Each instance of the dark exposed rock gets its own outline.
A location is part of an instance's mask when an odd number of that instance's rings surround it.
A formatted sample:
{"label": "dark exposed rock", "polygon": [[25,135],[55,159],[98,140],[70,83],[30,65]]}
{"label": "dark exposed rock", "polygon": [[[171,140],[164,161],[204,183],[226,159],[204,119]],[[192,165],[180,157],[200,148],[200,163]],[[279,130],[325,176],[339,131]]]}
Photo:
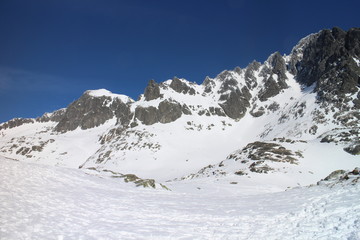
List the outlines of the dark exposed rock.
{"label": "dark exposed rock", "polygon": [[353,94],[357,92],[360,81],[360,68],[353,59],[353,57],[359,58],[360,50],[360,28],[353,28],[346,32],[338,28],[334,28],[331,30],[324,30],[319,33],[307,43],[303,50],[303,58],[296,63],[297,80],[308,86],[316,83],[315,91],[318,93],[319,100],[333,103],[338,107],[344,105],[338,100],[343,98],[345,94],[349,93]]}
{"label": "dark exposed rock", "polygon": [[256,141],[257,142],[250,143],[244,148],[242,150],[243,153],[246,154],[249,159],[256,161],[263,160],[267,161],[284,162],[288,162],[294,164],[298,161],[297,160],[294,156],[295,155],[292,151],[285,148],[281,145],[276,143],[271,143]]}
{"label": "dark exposed rock", "polygon": [[334,180],[332,179],[337,179],[347,171],[344,170],[335,170],[326,177],[324,179],[325,181]]}
{"label": "dark exposed rock", "polygon": [[222,82],[222,84],[218,93],[222,94],[219,100],[224,102],[219,104],[224,111],[227,116],[234,119],[239,119],[243,117],[246,113],[247,109],[250,105],[249,101],[252,97],[249,90],[245,85],[240,91],[238,87],[238,82],[233,78],[232,73],[227,71],[223,71],[218,77]]}
{"label": "dark exposed rock", "polygon": [[218,74],[216,78],[217,78],[222,82],[223,82],[227,79],[231,79],[232,77],[232,75],[230,71],[226,70],[224,70],[224,71],[219,74]]}
{"label": "dark exposed rock", "polygon": [[188,175],[189,176],[182,177],[181,180],[197,178],[197,177],[204,176],[204,175],[208,177],[217,175],[218,176],[222,175],[226,175],[226,172],[223,171],[218,169],[214,169],[215,167],[215,165],[208,165],[199,170],[197,173]]}
{"label": "dark exposed rock", "polygon": [[118,99],[114,99],[112,105],[111,103],[110,108],[114,113],[117,119],[117,124],[124,126],[127,126],[130,122],[133,117],[133,114],[130,109],[129,105],[124,103]]}
{"label": "dark exposed rock", "polygon": [[189,179],[202,176],[219,176],[227,174],[227,166],[231,166],[231,168],[238,166],[233,174],[240,176],[247,175],[251,172],[260,173],[266,173],[280,171],[285,168],[286,165],[282,164],[282,169],[278,168],[279,164],[277,163],[294,164],[298,164],[298,157],[302,158],[302,151],[293,151],[286,148],[282,145],[277,143],[256,141],[248,144],[247,146],[231,154],[223,161],[216,165],[209,165],[201,169],[195,174],[191,174],[181,179]]}
{"label": "dark exposed rock", "polygon": [[36,119],[36,121],[41,122],[50,122],[48,121],[60,122],[62,118],[63,118],[66,111],[66,109],[64,108],[62,109],[57,110],[52,113],[46,113],[42,116]]}
{"label": "dark exposed rock", "polygon": [[207,76],[203,82],[202,85],[206,86],[205,87],[204,92],[206,93],[210,93],[215,84],[213,80],[211,78]]}
{"label": "dark exposed rock", "polygon": [[8,128],[12,128],[20,126],[24,124],[30,123],[34,123],[35,121],[34,119],[28,118],[14,118],[0,125],[0,130],[6,129]]}
{"label": "dark exposed rock", "polygon": [[252,109],[250,112],[250,114],[254,117],[259,117],[263,115],[264,113],[265,115],[265,111],[264,107],[260,107],[257,111],[253,111],[256,109]]}
{"label": "dark exposed rock", "polygon": [[329,132],[324,135],[320,136],[321,138],[320,142],[325,143],[332,143],[345,145],[348,146],[344,148],[344,151],[351,154],[355,155],[359,155],[360,153],[360,128],[358,127],[351,127],[353,128],[334,129],[333,131]]}
{"label": "dark exposed rock", "polygon": [[218,76],[222,82],[222,83],[218,92],[219,93],[221,94],[228,91],[235,91],[237,88],[238,83],[232,76],[230,72],[226,71],[225,71]]}
{"label": "dark exposed rock", "polygon": [[133,174],[126,174],[119,176],[124,179],[125,182],[134,182],[136,186],[137,187],[141,186],[145,188],[156,188],[155,181],[154,179],[142,179]]}
{"label": "dark exposed rock", "polygon": [[224,112],[221,108],[215,107],[209,107],[209,111],[211,114],[212,115],[222,116],[226,116]]}
{"label": "dark exposed rock", "polygon": [[[110,170],[106,169],[105,169],[101,171],[111,175],[112,178],[121,179],[122,179],[127,183],[134,183],[136,187],[152,188],[156,189],[157,185],[162,188],[169,191],[171,190],[164,185],[160,183],[157,184],[155,180],[153,179],[145,179],[141,178],[134,174],[124,174]],[[100,172],[97,168],[93,167],[88,167],[87,170],[90,170]],[[80,168],[83,168],[83,166],[80,166]]]}
{"label": "dark exposed rock", "polygon": [[358,167],[357,167],[349,173],[353,174],[351,175],[360,175],[360,168]]}
{"label": "dark exposed rock", "polygon": [[243,86],[241,90],[242,95],[246,100],[250,101],[250,100],[252,96],[249,90],[246,86]]}
{"label": "dark exposed rock", "polygon": [[249,170],[252,172],[261,173],[267,173],[274,170],[274,169],[268,166],[265,162],[266,161],[257,161],[253,163],[249,166]]}
{"label": "dark exposed rock", "polygon": [[297,63],[297,78],[300,82],[305,84],[309,86],[321,78],[324,73],[326,69],[326,65],[330,65],[328,61],[330,57],[338,55],[339,57],[342,55],[341,50],[343,43],[344,45],[343,39],[335,38],[331,30],[323,30],[318,34],[316,38],[307,45],[303,52],[303,57],[301,61]]}
{"label": "dark exposed rock", "polygon": [[355,127],[359,125],[360,121],[360,112],[358,111],[348,111],[344,113],[343,113],[340,115],[334,114],[334,116],[333,117],[344,126],[349,127]]}
{"label": "dark exposed rock", "polygon": [[111,141],[116,138],[122,134],[123,134],[124,130],[124,128],[114,128],[110,130],[107,133],[102,135],[99,139],[100,144],[102,144],[102,145]]}
{"label": "dark exposed rock", "polygon": [[206,116],[210,116],[210,115],[209,111],[205,109],[202,109],[198,111],[198,115],[201,116],[203,116],[205,113]]}
{"label": "dark exposed rock", "polygon": [[158,84],[153,80],[150,80],[145,90],[144,95],[146,101],[148,101],[156,99],[160,97],[160,88]]}
{"label": "dark exposed rock", "polygon": [[292,49],[290,56],[290,60],[288,65],[287,68],[292,75],[296,76],[298,72],[298,68],[300,69],[298,65],[299,61],[301,61],[303,54],[304,49],[307,48],[308,45],[317,38],[317,34],[311,34],[307,36],[299,41],[297,45]]}
{"label": "dark exposed rock", "polygon": [[158,113],[157,111],[159,122],[162,123],[167,123],[172,122],[181,117],[182,113],[182,107],[179,103],[175,102],[170,102],[167,100],[160,102],[158,109]]}
{"label": "dark exposed rock", "polygon": [[228,94],[220,96],[220,100],[225,100],[224,103],[219,104],[222,108],[227,116],[234,119],[238,119],[242,118],[245,114],[247,110],[247,109],[250,105],[249,101],[245,97],[238,89],[237,91],[233,91]]}
{"label": "dark exposed rock", "polygon": [[232,70],[238,74],[241,74],[243,70],[239,67],[235,67],[235,68],[236,69]]}
{"label": "dark exposed rock", "polygon": [[[301,151],[294,152],[284,147],[280,144],[271,142],[263,142],[258,141],[250,143],[245,147],[233,153],[228,156],[226,160],[221,162],[216,169],[208,169],[216,167],[214,165],[210,165],[206,171],[207,173],[212,172],[216,175],[223,172],[221,168],[228,165],[229,161],[232,167],[237,165],[238,167],[234,174],[241,176],[246,175],[250,172],[261,173],[266,173],[280,171],[280,168],[274,167],[279,165],[273,162],[282,163],[297,164],[298,162],[297,157],[304,157],[301,155]],[[205,171],[202,173],[199,170],[198,174],[203,174]]]}
{"label": "dark exposed rock", "polygon": [[118,123],[124,124],[128,124],[131,118],[130,111],[130,107],[124,103],[119,99],[112,99],[111,97],[107,96],[96,97],[92,96],[86,91],[80,98],[72,103],[68,106],[64,115],[55,128],[55,131],[61,132],[65,132],[74,130],[79,127],[84,130],[85,129],[93,128],[104,124],[107,120],[111,119],[115,116],[119,117]]}
{"label": "dark exposed rock", "polygon": [[135,118],[139,120],[144,124],[147,125],[151,125],[158,122],[157,108],[156,108],[152,106],[144,108],[145,107],[138,106],[135,110]]}
{"label": "dark exposed rock", "polygon": [[244,175],[249,175],[245,172],[240,170],[238,171],[237,171],[233,174],[241,176]]}
{"label": "dark exposed rock", "polygon": [[334,141],[333,137],[330,135],[328,135],[324,137],[319,141],[322,143],[330,143]]}
{"label": "dark exposed rock", "polygon": [[110,151],[106,151],[105,153],[100,153],[97,159],[96,160],[96,164],[99,164],[103,162],[107,159],[109,159],[110,155],[111,155],[112,151],[108,150]]}
{"label": "dark exposed rock", "polygon": [[327,176],[326,178],[321,180],[322,181],[317,182],[317,185],[323,185],[331,187],[341,184],[341,185],[345,184],[349,184],[353,185],[358,184],[360,183],[360,178],[359,174],[360,172],[360,168],[355,168],[355,169],[351,171],[339,170],[334,171]]}
{"label": "dark exposed rock", "polygon": [[267,108],[271,111],[274,112],[278,110],[279,110],[280,107],[278,103],[276,102],[271,103]]}
{"label": "dark exposed rock", "polygon": [[34,151],[42,152],[41,151],[43,150],[43,146],[39,145],[41,146],[32,146],[31,150]]}
{"label": "dark exposed rock", "polygon": [[163,123],[167,123],[172,122],[176,120],[181,117],[184,108],[178,103],[176,102],[171,102],[167,100],[165,100],[159,103],[158,109],[152,106],[144,108],[145,107],[138,106],[135,111],[135,118],[139,120],[144,124],[147,125],[151,125],[158,122]]}
{"label": "dark exposed rock", "polygon": [[259,70],[259,69],[261,65],[259,62],[253,61],[252,63],[248,65],[245,71],[245,80],[246,84],[249,89],[254,89],[257,85],[256,77],[254,76],[254,72]]}
{"label": "dark exposed rock", "polygon": [[[288,88],[288,86],[286,82],[287,77],[285,73],[286,71],[286,66],[285,61],[281,55],[279,54],[281,53],[276,52],[270,56],[268,60],[267,60],[270,66],[270,68],[268,67],[264,67],[261,74],[264,78],[264,87],[259,93],[259,100],[261,101],[265,101],[269,98],[270,98],[279,94],[281,90]],[[276,75],[276,77],[273,76]]]}
{"label": "dark exposed rock", "polygon": [[188,86],[187,84],[176,77],[174,77],[171,82],[170,87],[174,90],[179,93],[187,94],[189,93],[191,95],[195,95],[196,92],[195,91],[192,87]]}
{"label": "dark exposed rock", "polygon": [[278,75],[278,83],[280,87],[285,88],[287,87],[287,84],[285,82],[285,81],[287,78],[286,73],[285,75],[286,70],[286,66],[284,58],[283,58],[279,52],[276,52],[269,57],[268,61],[272,68],[271,71],[274,74]]}
{"label": "dark exposed rock", "polygon": [[359,57],[360,57],[360,41],[359,43],[360,35],[360,28],[352,28],[346,33],[345,38],[345,48],[353,54]]}
{"label": "dark exposed rock", "polygon": [[25,155],[31,152],[32,150],[30,148],[26,147],[22,147],[20,148],[16,151],[16,155],[17,154]]}
{"label": "dark exposed rock", "polygon": [[353,144],[343,149],[347,152],[353,155],[360,155],[360,143],[356,143],[358,144]]}
{"label": "dark exposed rock", "polygon": [[130,123],[130,128],[133,128],[139,125],[137,121],[136,120]]}
{"label": "dark exposed rock", "polygon": [[313,135],[315,135],[317,133],[318,127],[315,125],[314,125],[309,129],[309,133]]}
{"label": "dark exposed rock", "polygon": [[270,98],[279,94],[282,88],[279,85],[272,77],[271,75],[266,81],[264,85],[264,88],[259,92],[259,96],[258,96],[260,101],[265,101],[269,98]]}
{"label": "dark exposed rock", "polygon": [[[226,94],[230,92],[234,92],[239,91],[238,84],[239,84],[237,80],[234,77],[232,72],[228,71],[224,71],[218,75],[217,78],[220,80],[221,84],[220,88],[218,91],[218,93],[223,95],[221,99],[220,97],[220,100],[224,100],[224,96],[226,96]],[[243,92],[242,93],[246,99],[250,99],[251,97],[251,95],[247,87],[245,85],[242,89]]]}
{"label": "dark exposed rock", "polygon": [[188,106],[185,104],[183,104],[182,107],[182,113],[186,115],[191,115],[192,113]]}
{"label": "dark exposed rock", "polygon": [[293,110],[294,115],[296,118],[299,117],[303,117],[305,113],[306,109],[306,102],[298,102],[298,104],[297,102],[293,108],[294,112]]}
{"label": "dark exposed rock", "polygon": [[36,144],[38,145],[32,145],[31,147],[30,143],[26,143],[27,145],[28,146],[23,146],[19,147],[18,145],[14,144],[11,148],[17,149],[16,152],[16,154],[25,156],[29,158],[30,158],[33,156],[29,154],[33,152],[42,152],[44,148],[47,144],[52,143],[56,140],[52,139],[50,139],[44,142],[42,141],[40,141]]}

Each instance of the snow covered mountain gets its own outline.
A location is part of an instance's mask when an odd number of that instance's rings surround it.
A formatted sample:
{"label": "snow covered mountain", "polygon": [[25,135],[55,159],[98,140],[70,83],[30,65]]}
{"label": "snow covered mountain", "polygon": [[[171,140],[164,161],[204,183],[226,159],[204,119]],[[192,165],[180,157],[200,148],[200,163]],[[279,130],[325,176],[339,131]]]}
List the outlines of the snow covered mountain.
{"label": "snow covered mountain", "polygon": [[243,69],[239,68],[224,71],[214,78],[207,77],[201,85],[177,77],[160,83],[151,80],[142,95],[136,101],[126,96],[112,93],[104,89],[87,91],[82,96],[67,107],[34,119],[13,119],[0,125],[0,155],[16,160],[76,168],[117,175],[134,174],[139,177],[158,181],[200,179],[207,178],[211,181],[223,181],[246,184],[250,182],[261,184],[271,183],[279,189],[314,183],[336,169],[352,169],[360,164],[360,29],[355,27],[345,32],[337,27],[304,37],[293,49],[289,55],[273,54],[263,63],[253,62]]}

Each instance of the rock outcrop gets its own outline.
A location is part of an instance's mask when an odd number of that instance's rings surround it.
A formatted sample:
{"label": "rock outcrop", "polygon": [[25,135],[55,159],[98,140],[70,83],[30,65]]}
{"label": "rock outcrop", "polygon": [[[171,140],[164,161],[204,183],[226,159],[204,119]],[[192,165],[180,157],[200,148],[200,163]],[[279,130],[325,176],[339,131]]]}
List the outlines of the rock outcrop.
{"label": "rock outcrop", "polygon": [[154,124],[158,122],[157,113],[158,109],[152,106],[148,107],[144,107],[138,106],[135,110],[135,118],[139,120],[144,124],[146,125],[150,125]]}
{"label": "rock outcrop", "polygon": [[258,85],[256,77],[254,76],[254,72],[259,70],[261,63],[257,62],[258,61],[253,61],[253,62],[249,64],[246,68],[244,78],[245,76],[245,81],[247,85],[248,88],[252,90],[253,89]]}
{"label": "rock outcrop", "polygon": [[157,108],[152,106],[147,107],[143,107],[139,106],[135,109],[135,118],[139,120],[144,124],[147,125],[151,125],[159,122],[162,123],[169,123],[174,121],[181,117],[181,116],[183,112],[183,108],[179,103],[166,100],[165,100],[161,102],[160,102]]}
{"label": "rock outcrop", "polygon": [[171,82],[170,87],[171,88],[175,91],[179,93],[194,95],[195,95],[196,92],[195,92],[194,88],[191,87],[187,84],[179,79],[180,78],[174,77]]}
{"label": "rock outcrop", "polygon": [[17,127],[27,123],[33,123],[35,122],[34,119],[28,118],[14,118],[0,125],[0,130]]}
{"label": "rock outcrop", "polygon": [[227,116],[233,119],[238,119],[242,118],[245,114],[247,110],[247,109],[250,105],[249,100],[247,93],[247,89],[242,92],[238,89],[235,91],[230,92],[230,94],[224,95],[221,96],[220,100],[222,100],[225,102],[219,104],[222,108]]}
{"label": "rock outcrop", "polygon": [[160,88],[158,84],[153,80],[150,80],[148,84],[148,85],[145,90],[144,95],[146,101],[150,101],[159,98],[161,96],[160,93]]}
{"label": "rock outcrop", "polygon": [[61,119],[55,128],[55,131],[60,132],[65,132],[74,130],[79,127],[83,130],[99,126],[103,124],[108,120],[117,117],[117,122],[123,125],[127,125],[132,117],[130,106],[126,103],[124,103],[119,99],[115,97],[105,96],[92,96],[89,92],[85,92],[80,98],[72,103],[67,107],[65,112]]}
{"label": "rock outcrop", "polygon": [[219,105],[223,110],[227,116],[233,119],[239,119],[243,117],[246,113],[247,109],[250,105],[249,101],[252,97],[249,90],[247,86],[243,86],[240,91],[239,86],[239,82],[235,78],[234,73],[229,71],[224,71],[217,77],[221,83],[220,88],[217,93],[221,94],[219,98]]}
{"label": "rock outcrop", "polygon": [[281,90],[286,89],[288,86],[286,82],[287,77],[285,73],[286,71],[286,65],[285,61],[278,51],[277,53],[272,54],[267,61],[269,65],[269,67],[267,67],[263,68],[262,73],[261,73],[264,78],[264,86],[260,92],[259,93],[259,97],[260,101],[266,101],[266,100],[279,94]]}
{"label": "rock outcrop", "polygon": [[167,100],[160,102],[158,109],[158,118],[160,123],[168,123],[172,122],[181,117],[182,113],[182,107],[179,103],[175,102],[171,102]]}

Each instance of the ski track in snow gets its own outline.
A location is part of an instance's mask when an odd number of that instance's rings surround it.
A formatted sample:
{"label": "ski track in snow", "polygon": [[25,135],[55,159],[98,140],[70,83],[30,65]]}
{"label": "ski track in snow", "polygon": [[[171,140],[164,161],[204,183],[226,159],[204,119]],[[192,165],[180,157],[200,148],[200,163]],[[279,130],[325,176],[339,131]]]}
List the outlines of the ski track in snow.
{"label": "ski track in snow", "polygon": [[327,187],[321,186],[298,188],[284,192],[268,193],[260,193],[256,195],[247,195],[243,192],[228,194],[218,185],[213,185],[214,191],[184,191],[191,186],[191,181],[175,183],[182,184],[182,191],[171,191],[136,188],[131,184],[126,184],[118,179],[89,175],[80,170],[47,166],[14,161],[0,157],[0,239],[200,239],[360,239],[360,185]]}

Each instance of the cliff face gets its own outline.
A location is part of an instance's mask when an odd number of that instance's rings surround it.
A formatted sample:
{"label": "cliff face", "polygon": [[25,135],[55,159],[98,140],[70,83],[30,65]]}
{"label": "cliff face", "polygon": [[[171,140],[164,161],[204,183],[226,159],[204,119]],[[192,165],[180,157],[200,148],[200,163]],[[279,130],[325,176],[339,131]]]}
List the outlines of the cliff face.
{"label": "cliff face", "polygon": [[56,126],[54,130],[59,132],[63,132],[72,131],[79,127],[83,130],[100,126],[110,119],[116,118],[118,125],[128,126],[133,114],[131,113],[130,108],[129,101],[124,103],[121,98],[110,96],[102,95],[104,96],[94,96],[91,91],[87,91],[77,100],[72,103],[67,107],[65,112],[59,122]]}
{"label": "cliff face", "polygon": [[[309,86],[316,83],[316,90],[321,101],[331,102],[338,107],[344,106],[341,102],[353,102],[356,109],[359,109],[359,97],[352,99],[347,96],[357,93],[360,82],[360,70],[359,68],[360,48],[359,44],[360,40],[360,28],[353,28],[346,32],[338,28],[334,28],[331,30],[324,30],[317,34],[315,38],[309,40],[302,51],[302,58],[295,63],[295,68],[296,78],[300,83]],[[295,48],[294,52],[298,51]]]}

